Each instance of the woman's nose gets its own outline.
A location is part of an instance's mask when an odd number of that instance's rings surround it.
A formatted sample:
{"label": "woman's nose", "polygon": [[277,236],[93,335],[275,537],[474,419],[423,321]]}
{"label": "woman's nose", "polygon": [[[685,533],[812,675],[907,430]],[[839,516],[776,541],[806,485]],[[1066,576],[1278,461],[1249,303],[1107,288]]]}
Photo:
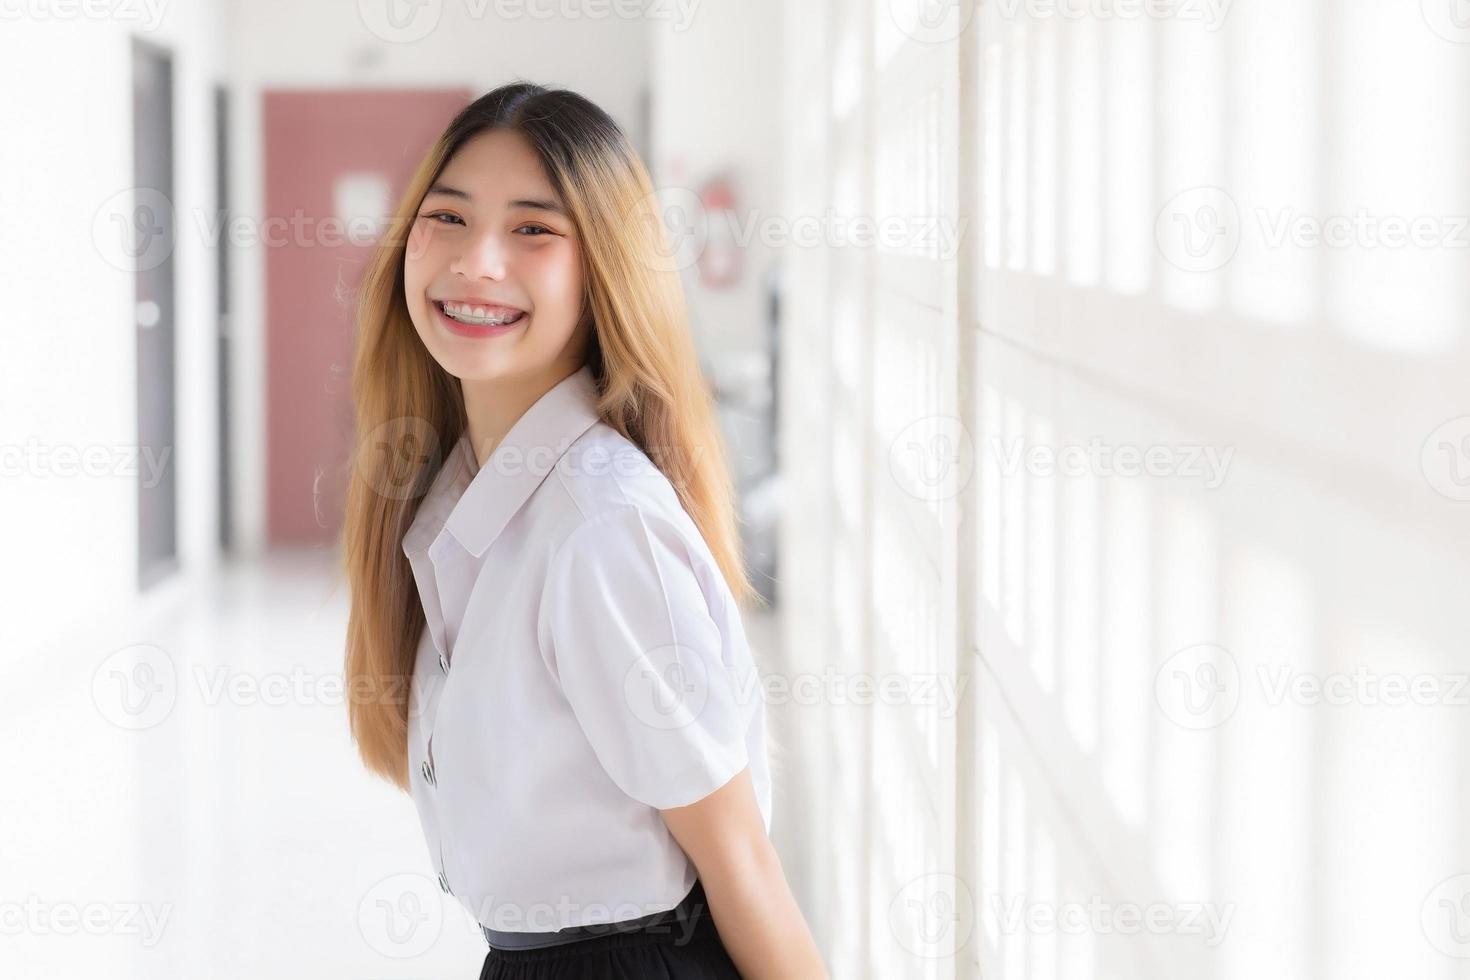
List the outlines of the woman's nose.
{"label": "woman's nose", "polygon": [[451,262],[450,271],[470,278],[482,278],[499,279],[505,276],[505,250],[498,234],[494,232],[487,232],[466,243],[466,248]]}

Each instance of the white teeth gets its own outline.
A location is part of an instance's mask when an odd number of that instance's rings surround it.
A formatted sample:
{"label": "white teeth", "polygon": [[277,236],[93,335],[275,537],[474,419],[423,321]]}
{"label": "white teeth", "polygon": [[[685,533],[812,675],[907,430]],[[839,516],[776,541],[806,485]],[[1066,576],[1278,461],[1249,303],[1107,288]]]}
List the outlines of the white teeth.
{"label": "white teeth", "polygon": [[440,304],[444,314],[457,321],[472,325],[483,326],[503,325],[516,320],[524,314],[519,311],[501,314],[491,314],[489,308],[457,303],[444,302]]}

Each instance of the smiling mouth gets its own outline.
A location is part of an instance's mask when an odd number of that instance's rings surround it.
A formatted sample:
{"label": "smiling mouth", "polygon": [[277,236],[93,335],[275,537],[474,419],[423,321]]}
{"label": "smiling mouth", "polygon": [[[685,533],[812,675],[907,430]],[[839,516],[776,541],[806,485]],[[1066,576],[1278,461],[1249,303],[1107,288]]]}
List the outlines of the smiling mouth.
{"label": "smiling mouth", "polygon": [[442,301],[434,301],[434,305],[449,319],[468,326],[481,327],[497,327],[511,325],[521,321],[527,314],[523,311],[504,307],[486,307]]}

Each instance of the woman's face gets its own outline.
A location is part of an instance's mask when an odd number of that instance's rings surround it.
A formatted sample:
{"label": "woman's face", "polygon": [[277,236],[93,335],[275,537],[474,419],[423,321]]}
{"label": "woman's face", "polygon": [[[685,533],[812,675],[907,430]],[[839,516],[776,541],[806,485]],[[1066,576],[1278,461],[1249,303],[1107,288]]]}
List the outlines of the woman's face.
{"label": "woman's face", "polygon": [[452,157],[420,205],[407,242],[404,272],[407,308],[422,343],[443,369],[464,382],[539,373],[559,362],[577,366],[584,338],[576,330],[582,312],[583,278],[580,243],[561,199],[555,194],[529,141],[517,131],[486,131],[468,140]]}

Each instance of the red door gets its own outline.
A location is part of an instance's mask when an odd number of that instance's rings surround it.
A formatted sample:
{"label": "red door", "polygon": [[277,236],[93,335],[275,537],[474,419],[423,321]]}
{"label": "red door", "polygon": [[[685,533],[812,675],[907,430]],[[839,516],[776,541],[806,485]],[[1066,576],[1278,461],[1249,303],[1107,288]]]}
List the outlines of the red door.
{"label": "red door", "polygon": [[265,221],[258,233],[266,248],[267,534],[269,544],[324,544],[334,542],[341,527],[352,426],[349,384],[354,336],[352,300],[371,249],[371,221],[390,215],[421,157],[457,111],[472,99],[469,89],[422,91],[272,91],[264,94]]}

